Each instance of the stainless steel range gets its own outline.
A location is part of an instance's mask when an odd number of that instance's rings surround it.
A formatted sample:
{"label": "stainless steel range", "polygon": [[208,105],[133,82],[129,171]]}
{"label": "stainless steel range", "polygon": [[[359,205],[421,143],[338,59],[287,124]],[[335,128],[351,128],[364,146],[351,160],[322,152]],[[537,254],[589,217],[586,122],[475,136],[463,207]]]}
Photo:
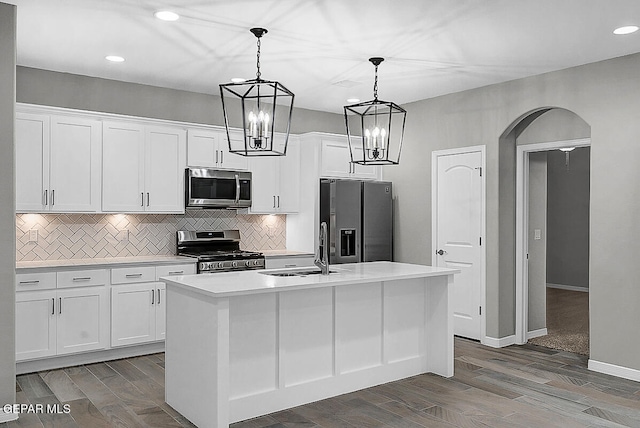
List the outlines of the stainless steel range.
{"label": "stainless steel range", "polygon": [[197,273],[207,273],[259,269],[265,269],[265,259],[263,253],[240,250],[240,234],[238,230],[225,230],[221,231],[177,231],[177,255],[193,257],[198,259],[197,268]]}

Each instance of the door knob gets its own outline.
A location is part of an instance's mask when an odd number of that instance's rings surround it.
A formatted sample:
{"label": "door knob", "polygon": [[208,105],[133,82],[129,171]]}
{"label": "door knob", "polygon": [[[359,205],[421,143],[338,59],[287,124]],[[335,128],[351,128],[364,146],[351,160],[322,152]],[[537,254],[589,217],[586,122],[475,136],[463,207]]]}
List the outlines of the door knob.
{"label": "door knob", "polygon": [[436,250],[436,254],[441,255],[441,256],[445,254],[446,254],[448,253],[444,250],[441,249],[437,251]]}

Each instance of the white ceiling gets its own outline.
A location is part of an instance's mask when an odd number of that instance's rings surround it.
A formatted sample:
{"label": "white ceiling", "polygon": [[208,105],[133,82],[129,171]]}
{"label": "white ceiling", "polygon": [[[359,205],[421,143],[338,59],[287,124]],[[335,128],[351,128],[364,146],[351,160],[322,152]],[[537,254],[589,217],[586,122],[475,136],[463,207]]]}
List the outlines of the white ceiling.
{"label": "white ceiling", "polygon": [[[373,66],[366,60],[372,56],[383,56],[387,60],[380,66],[379,98],[400,104],[633,53],[640,52],[640,32],[618,37],[611,32],[617,27],[632,24],[640,25],[640,0],[166,0],[0,0],[18,5],[18,65],[207,93],[219,94],[218,85],[235,77],[255,78],[256,38],[247,30],[257,25],[270,31],[262,40],[262,78],[279,81],[296,94],[295,106],[340,113],[348,97],[357,97],[364,101],[372,98]],[[176,22],[160,22],[152,16],[158,9],[170,9],[183,16]],[[124,63],[109,63],[103,58],[109,54],[124,56]]]}

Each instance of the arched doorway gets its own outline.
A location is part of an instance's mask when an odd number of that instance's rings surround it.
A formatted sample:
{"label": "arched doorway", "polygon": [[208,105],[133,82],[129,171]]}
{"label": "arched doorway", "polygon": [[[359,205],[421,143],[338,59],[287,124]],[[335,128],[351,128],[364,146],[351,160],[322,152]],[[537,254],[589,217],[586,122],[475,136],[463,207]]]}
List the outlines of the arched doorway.
{"label": "arched doorway", "polygon": [[[547,107],[528,112],[513,123],[500,138],[500,209],[510,211],[509,221],[500,223],[500,256],[501,266],[513,266],[513,270],[501,268],[500,281],[515,283],[516,343],[523,344],[530,338],[546,335],[546,294],[552,299],[558,299],[558,292],[548,288],[555,280],[548,281],[553,272],[547,270],[547,266],[563,266],[571,271],[571,257],[559,253],[557,236],[553,247],[536,250],[541,244],[549,246],[547,235],[553,228],[547,226],[547,214],[550,226],[557,224],[564,213],[548,209],[546,199],[529,201],[532,196],[547,198],[547,155],[549,159],[549,177],[555,180],[553,185],[549,181],[551,195],[556,193],[557,175],[551,175],[552,167],[558,163],[550,161],[566,154],[558,150],[582,147],[579,151],[589,151],[591,127],[574,112],[559,108]],[[575,352],[588,353],[588,323],[581,333],[587,337],[586,345],[575,336],[566,336],[567,346],[563,347],[557,338],[548,341],[558,330],[554,324],[554,331],[543,339],[537,339],[542,345]],[[586,229],[582,229],[582,235],[586,235],[586,241],[580,244],[586,248],[586,258],[572,263],[580,265],[587,282],[569,279],[569,283],[588,287],[588,260],[589,162],[587,153],[586,204]],[[529,164],[530,154],[538,166],[543,161],[543,169],[538,169],[536,174],[544,174],[542,191],[536,193],[531,186],[541,186],[541,182],[529,179]],[[575,238],[567,235],[566,241],[578,246]],[[529,228],[529,215],[538,225]],[[584,316],[588,318],[588,306],[584,304]],[[576,348],[569,340],[583,344]],[[531,324],[540,324],[540,316],[543,324],[529,328]],[[567,158],[567,175],[569,171],[569,154]],[[536,279],[529,288],[530,278]],[[579,298],[587,302],[584,295]],[[550,320],[557,323],[556,318]]]}

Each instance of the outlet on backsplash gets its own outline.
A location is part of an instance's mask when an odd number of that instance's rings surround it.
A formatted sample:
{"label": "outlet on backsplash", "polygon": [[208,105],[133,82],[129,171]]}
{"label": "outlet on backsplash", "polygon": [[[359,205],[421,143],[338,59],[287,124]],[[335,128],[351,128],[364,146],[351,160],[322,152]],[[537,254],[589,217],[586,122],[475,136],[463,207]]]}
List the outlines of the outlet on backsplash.
{"label": "outlet on backsplash", "polygon": [[124,242],[129,241],[129,230],[127,229],[123,229],[118,232],[118,239],[120,242]]}
{"label": "outlet on backsplash", "polygon": [[38,239],[38,229],[30,229],[29,232],[29,243],[37,243]]}

